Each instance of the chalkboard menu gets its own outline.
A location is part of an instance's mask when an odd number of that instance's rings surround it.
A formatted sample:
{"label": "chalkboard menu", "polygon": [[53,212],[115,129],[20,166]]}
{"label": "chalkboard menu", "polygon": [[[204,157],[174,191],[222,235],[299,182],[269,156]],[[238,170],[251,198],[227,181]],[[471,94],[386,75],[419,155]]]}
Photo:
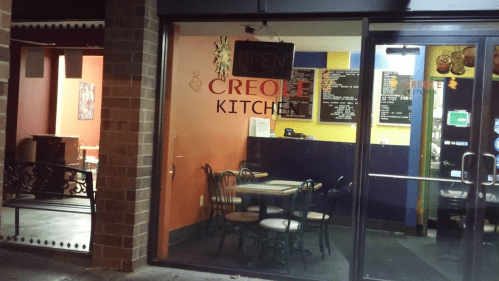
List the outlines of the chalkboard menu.
{"label": "chalkboard menu", "polygon": [[290,80],[283,80],[283,83],[281,97],[281,101],[279,104],[278,114],[282,118],[301,120],[312,121],[313,116],[314,102],[315,74],[315,69],[305,69],[295,68],[292,72],[292,76]]}
{"label": "chalkboard menu", "polygon": [[379,114],[378,125],[410,125],[411,121],[412,93],[412,86],[413,76],[409,75],[400,75],[396,72],[384,71],[382,74],[382,80],[379,107]]}
{"label": "chalkboard menu", "polygon": [[358,114],[356,114],[358,105],[358,95],[360,70],[330,70],[326,69],[322,71],[322,80],[320,104],[320,109],[319,122],[336,123],[357,123]]}

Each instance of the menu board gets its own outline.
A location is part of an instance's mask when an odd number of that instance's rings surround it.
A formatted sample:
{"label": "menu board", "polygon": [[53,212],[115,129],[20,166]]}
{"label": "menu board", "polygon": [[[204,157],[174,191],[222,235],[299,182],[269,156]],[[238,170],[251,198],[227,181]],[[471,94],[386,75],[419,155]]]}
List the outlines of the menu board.
{"label": "menu board", "polygon": [[281,97],[281,101],[279,104],[279,112],[280,118],[293,119],[297,120],[312,121],[313,116],[314,102],[315,74],[315,69],[306,69],[294,68],[292,74],[291,80],[283,80],[283,83]]}
{"label": "menu board", "polygon": [[382,80],[379,107],[379,111],[378,125],[411,125],[412,92],[412,86],[413,76],[409,75],[400,75],[396,72],[384,71],[382,74]]}
{"label": "menu board", "polygon": [[357,123],[358,98],[360,70],[330,70],[326,69],[322,71],[322,80],[320,104],[320,109],[319,122],[328,123]]}

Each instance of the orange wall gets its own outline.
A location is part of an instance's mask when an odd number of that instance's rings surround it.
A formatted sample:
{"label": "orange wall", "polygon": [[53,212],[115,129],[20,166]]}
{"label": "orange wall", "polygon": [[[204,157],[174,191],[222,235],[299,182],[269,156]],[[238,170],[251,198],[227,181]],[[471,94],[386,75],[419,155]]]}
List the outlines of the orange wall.
{"label": "orange wall", "polygon": [[[60,135],[73,136],[79,136],[79,140],[84,141],[87,146],[95,146],[99,144],[100,132],[102,93],[103,65],[103,56],[83,56],[82,69],[82,79],[65,78],[65,68],[60,66],[59,73],[61,73],[59,83],[63,83],[62,88],[62,101],[61,111],[57,114],[60,114]],[[93,120],[78,120],[79,82],[87,82],[95,85],[95,94],[94,115]],[[92,155],[97,156],[97,152],[89,150],[88,155]]]}
{"label": "orange wall", "polygon": [[[237,169],[238,163],[246,157],[246,146],[249,118],[253,116],[271,118],[271,114],[263,115],[254,114],[248,105],[248,110],[246,114],[242,113],[242,104],[237,104],[237,114],[223,113],[217,113],[217,100],[243,100],[276,102],[278,94],[274,96],[265,96],[261,94],[259,88],[264,79],[234,77],[229,75],[226,82],[216,81],[213,85],[213,90],[217,92],[226,91],[222,94],[213,94],[209,89],[209,82],[217,78],[216,67],[214,63],[214,54],[216,37],[180,36],[178,51],[175,55],[178,63],[174,68],[171,114],[175,116],[172,127],[174,136],[173,153],[173,161],[175,165],[175,176],[171,191],[169,230],[174,230],[204,220],[208,219],[210,208],[206,185],[206,176],[201,167],[207,162],[214,170]],[[250,89],[249,93],[254,95],[245,95],[245,88],[241,86],[242,95],[228,93],[229,79],[240,79],[246,86],[246,80],[255,80],[250,85],[257,87]],[[202,85],[198,93],[189,87],[190,81],[195,80],[194,73],[197,69]],[[276,87],[271,83],[266,83],[266,92],[270,93]],[[234,41],[239,38],[230,37],[231,47],[233,56]],[[224,107],[227,112],[231,110],[231,104],[226,101]],[[204,195],[204,206],[200,206],[200,195]],[[169,171],[171,167],[165,167],[164,174]],[[246,36],[238,40],[247,40]],[[264,107],[259,103],[260,108]]]}
{"label": "orange wall", "polygon": [[31,135],[36,134],[48,134],[49,122],[50,76],[51,69],[50,62],[51,58],[49,52],[45,49],[44,66],[44,78],[25,78],[26,60],[26,50],[24,47],[21,53],[19,95],[16,144],[17,149],[16,158],[20,161],[35,161],[35,143],[31,139]]}

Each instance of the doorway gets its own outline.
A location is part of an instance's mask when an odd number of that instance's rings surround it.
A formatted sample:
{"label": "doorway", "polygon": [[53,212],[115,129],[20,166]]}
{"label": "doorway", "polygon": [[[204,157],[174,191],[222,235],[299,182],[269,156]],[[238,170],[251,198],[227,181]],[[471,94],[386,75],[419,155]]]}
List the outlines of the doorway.
{"label": "doorway", "polygon": [[[363,118],[358,132],[362,140],[358,150],[360,156],[356,170],[359,184],[356,196],[360,201],[356,215],[360,220],[357,229],[354,263],[358,267],[350,272],[356,280],[495,280],[498,273],[497,226],[496,168],[498,151],[493,144],[499,143],[495,122],[498,117],[495,111],[497,84],[497,68],[499,64],[498,40],[484,32],[478,37],[475,25],[447,27],[457,31],[446,33],[433,24],[428,31],[415,24],[404,30],[402,25],[371,31],[366,39],[364,83],[361,105]],[[377,137],[371,127],[375,124],[379,126],[398,126],[386,135],[380,145],[388,143],[396,136],[398,131],[409,130],[409,145],[407,151],[391,151],[407,163],[407,170],[384,160],[371,140]],[[365,219],[385,212],[388,208],[404,225],[404,233],[376,231]],[[391,62],[374,55],[380,52],[396,58]],[[377,204],[373,198],[386,198],[394,204]],[[375,71],[378,64],[388,64],[387,71]]]}

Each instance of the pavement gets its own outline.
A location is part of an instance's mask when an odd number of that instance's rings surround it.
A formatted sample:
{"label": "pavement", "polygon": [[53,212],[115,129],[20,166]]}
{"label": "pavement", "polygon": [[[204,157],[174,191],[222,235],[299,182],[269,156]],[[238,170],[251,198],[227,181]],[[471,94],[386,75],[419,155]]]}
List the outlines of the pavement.
{"label": "pavement", "polygon": [[62,255],[55,253],[33,252],[33,250],[25,250],[21,248],[1,246],[0,251],[0,281],[25,280],[48,281],[76,281],[107,280],[113,281],[138,280],[199,281],[210,281],[227,280],[236,281],[263,280],[261,279],[248,278],[237,275],[227,275],[185,270],[156,266],[145,266],[134,272],[128,273],[89,267],[90,262],[90,258],[72,255]]}

